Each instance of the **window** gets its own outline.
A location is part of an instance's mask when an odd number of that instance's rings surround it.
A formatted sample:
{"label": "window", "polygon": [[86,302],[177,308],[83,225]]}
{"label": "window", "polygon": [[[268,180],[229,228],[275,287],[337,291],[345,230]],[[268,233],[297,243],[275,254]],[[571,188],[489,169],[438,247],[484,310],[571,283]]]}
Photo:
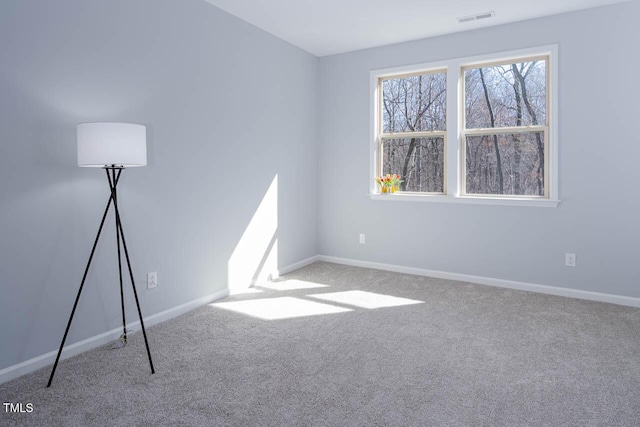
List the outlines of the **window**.
{"label": "window", "polygon": [[[536,206],[557,206],[557,180],[556,95],[557,46],[543,47],[480,57],[455,59],[438,63],[375,71],[371,72],[372,96],[371,193],[374,199],[529,205]],[[396,194],[381,197],[373,178],[383,174],[400,174],[404,181]]]}
{"label": "window", "polygon": [[547,111],[548,96],[547,83],[548,56],[503,63],[475,65],[463,68],[464,106],[465,110],[462,137],[464,144],[464,194],[507,195],[537,197],[544,197],[548,192],[546,188],[546,161],[548,128]]}
{"label": "window", "polygon": [[381,131],[378,141],[382,174],[400,174],[403,179],[400,190],[411,192],[444,193],[444,181],[446,125],[446,70],[428,71],[405,75],[382,77],[378,82],[381,95]]}

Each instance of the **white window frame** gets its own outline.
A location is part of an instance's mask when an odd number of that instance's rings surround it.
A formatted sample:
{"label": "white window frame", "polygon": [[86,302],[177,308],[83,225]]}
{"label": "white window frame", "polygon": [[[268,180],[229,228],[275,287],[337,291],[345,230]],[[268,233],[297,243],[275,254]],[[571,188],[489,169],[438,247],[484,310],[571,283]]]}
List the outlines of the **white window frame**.
{"label": "white window frame", "polygon": [[[469,57],[457,58],[435,62],[374,70],[370,72],[370,166],[369,195],[372,200],[395,201],[479,204],[546,207],[557,207],[560,201],[558,197],[558,45],[553,45],[543,46]],[[491,63],[512,63],[531,58],[548,57],[547,80],[548,101],[547,106],[547,119],[545,135],[545,178],[546,196],[514,196],[480,195],[464,194],[464,131],[464,69]],[[446,70],[447,92],[446,126],[445,139],[444,194],[422,193],[408,193],[380,194],[378,186],[374,179],[382,173],[380,151],[382,127],[380,114],[382,95],[380,91],[380,79],[437,70]],[[491,131],[502,132],[502,127]]]}

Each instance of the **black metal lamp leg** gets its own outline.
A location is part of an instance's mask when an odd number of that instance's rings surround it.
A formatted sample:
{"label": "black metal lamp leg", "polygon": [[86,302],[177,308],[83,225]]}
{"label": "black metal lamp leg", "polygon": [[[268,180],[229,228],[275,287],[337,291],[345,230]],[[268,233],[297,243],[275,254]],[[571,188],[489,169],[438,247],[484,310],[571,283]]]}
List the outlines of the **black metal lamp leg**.
{"label": "black metal lamp leg", "polygon": [[[117,245],[118,267],[121,302],[122,322],[123,332],[120,338],[122,345],[126,345],[127,341],[126,319],[125,312],[122,271],[121,258],[120,238],[119,227],[120,229],[119,216],[116,209],[114,210],[116,226],[116,241]],[[116,169],[105,169],[111,192],[111,197],[114,202],[114,206],[117,206],[117,182],[123,169],[118,169],[118,173],[116,177]]]}
{"label": "black metal lamp leg", "polygon": [[110,197],[105,209],[92,249],[89,257],[75,301],[59,348],[47,385],[47,387],[50,387],[63,349],[79,300],[92,260],[104,225],[107,214],[112,202],[112,198]]}
{"label": "black metal lamp leg", "polygon": [[[121,240],[127,263],[136,303],[152,374],[155,373],[141,311],[129,256],[123,231],[117,203],[117,193],[116,188],[123,168],[111,167],[105,167],[110,188],[111,193],[102,218],[82,279],[59,349],[46,387],[50,387],[72,322],[79,300],[102,230],[111,204],[113,201],[115,213],[118,250],[118,262],[119,272],[124,343],[126,343],[126,326],[122,272],[120,242]],[[114,172],[117,168],[118,173]]]}
{"label": "black metal lamp leg", "polygon": [[114,207],[116,214],[117,221],[116,222],[119,232],[124,250],[133,291],[139,316],[140,323],[144,338],[146,349],[148,356],[152,375],[155,373],[145,328],[138,297],[131,265],[127,247],[125,238],[120,218],[119,211],[116,198],[114,200]]}

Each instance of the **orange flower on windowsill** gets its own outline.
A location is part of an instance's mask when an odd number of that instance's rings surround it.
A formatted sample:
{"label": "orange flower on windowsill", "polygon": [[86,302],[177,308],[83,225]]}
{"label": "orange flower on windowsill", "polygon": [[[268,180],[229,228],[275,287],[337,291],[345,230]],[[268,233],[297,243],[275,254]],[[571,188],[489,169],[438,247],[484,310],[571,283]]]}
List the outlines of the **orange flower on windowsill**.
{"label": "orange flower on windowsill", "polygon": [[375,178],[376,183],[380,185],[381,189],[381,193],[386,194],[391,194],[399,191],[400,183],[405,182],[401,179],[401,175],[397,174],[388,174]]}

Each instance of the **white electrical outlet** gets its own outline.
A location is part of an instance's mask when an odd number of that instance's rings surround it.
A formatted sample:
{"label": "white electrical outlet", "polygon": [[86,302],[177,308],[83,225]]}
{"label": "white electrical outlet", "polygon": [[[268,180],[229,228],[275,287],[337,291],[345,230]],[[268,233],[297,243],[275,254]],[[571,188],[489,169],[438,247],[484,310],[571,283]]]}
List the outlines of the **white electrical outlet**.
{"label": "white electrical outlet", "polygon": [[365,244],[365,234],[360,234],[359,237],[359,243],[361,244]]}
{"label": "white electrical outlet", "polygon": [[565,266],[570,267],[576,267],[576,254],[572,253],[566,253],[565,256]]}
{"label": "white electrical outlet", "polygon": [[147,275],[147,287],[148,289],[157,288],[158,284],[157,272],[149,272]]}

